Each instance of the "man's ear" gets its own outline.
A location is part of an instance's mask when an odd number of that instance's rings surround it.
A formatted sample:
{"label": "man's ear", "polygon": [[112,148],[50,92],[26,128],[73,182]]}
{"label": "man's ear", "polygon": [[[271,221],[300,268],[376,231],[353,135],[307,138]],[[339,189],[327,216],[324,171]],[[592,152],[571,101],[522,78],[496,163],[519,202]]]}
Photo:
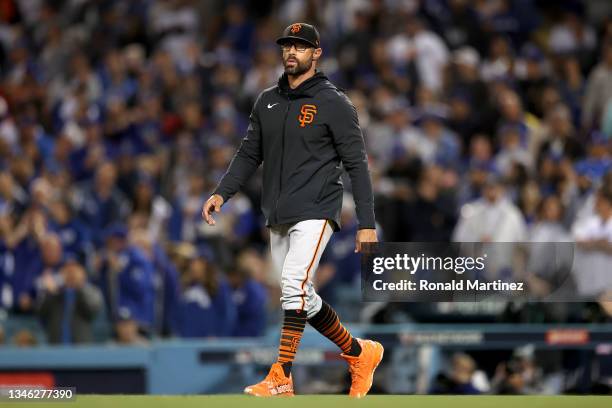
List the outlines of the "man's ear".
{"label": "man's ear", "polygon": [[316,48],[313,53],[313,60],[317,60],[321,57],[322,53],[322,49],[320,48]]}

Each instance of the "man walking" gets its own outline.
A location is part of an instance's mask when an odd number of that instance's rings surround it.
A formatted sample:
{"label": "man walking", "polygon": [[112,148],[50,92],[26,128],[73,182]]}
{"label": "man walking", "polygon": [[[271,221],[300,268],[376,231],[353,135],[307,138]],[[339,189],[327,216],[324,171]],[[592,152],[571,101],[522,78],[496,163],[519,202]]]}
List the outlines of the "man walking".
{"label": "man walking", "polygon": [[376,242],[373,195],[363,137],[359,125],[356,110],[346,95],[332,84],[316,67],[322,53],[318,31],[313,25],[297,23],[287,27],[277,42],[281,48],[285,72],[276,85],[263,91],[258,97],[253,108],[247,133],[218,186],[204,205],[202,215],[209,225],[216,224],[211,213],[220,211],[222,205],[236,193],[263,161],[262,209],[269,230],[273,263],[280,273],[284,316],[277,362],[273,364],[268,375],[262,382],[245,388],[245,393],[257,396],[293,396],[291,368],[306,322],[332,341],[342,350],[341,357],[348,362],[352,380],[350,396],[365,397],[372,384],[373,374],[383,355],[383,346],[378,342],[354,338],[341,323],[336,313],[314,290],[312,278],[324,249],[334,231],[339,230],[343,191],[341,163],[350,176],[359,224],[354,251],[359,252],[363,243]]}

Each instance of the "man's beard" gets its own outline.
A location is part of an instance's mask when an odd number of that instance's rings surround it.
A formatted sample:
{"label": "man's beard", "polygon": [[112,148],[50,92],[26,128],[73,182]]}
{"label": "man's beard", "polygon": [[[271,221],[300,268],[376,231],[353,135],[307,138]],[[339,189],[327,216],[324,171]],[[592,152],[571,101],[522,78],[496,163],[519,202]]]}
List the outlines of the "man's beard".
{"label": "man's beard", "polygon": [[296,58],[295,57],[296,64],[292,67],[288,67],[286,61],[284,61],[284,70],[286,74],[291,75],[295,75],[297,76],[302,74],[308,71],[311,68],[313,61],[311,57],[308,61],[302,62],[301,62]]}

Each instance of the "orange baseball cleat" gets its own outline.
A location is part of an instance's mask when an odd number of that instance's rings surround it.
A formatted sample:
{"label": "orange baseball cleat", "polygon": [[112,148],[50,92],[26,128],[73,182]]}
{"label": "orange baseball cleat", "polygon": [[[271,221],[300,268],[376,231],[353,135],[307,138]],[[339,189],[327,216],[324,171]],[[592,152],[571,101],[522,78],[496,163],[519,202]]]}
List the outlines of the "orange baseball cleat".
{"label": "orange baseball cleat", "polygon": [[359,356],[352,356],[342,353],[341,357],[346,360],[349,365],[349,369],[352,381],[349,395],[352,397],[361,398],[366,396],[372,385],[374,372],[383,357],[384,349],[380,343],[375,341],[369,340],[356,339],[361,346],[362,351]]}
{"label": "orange baseball cleat", "polygon": [[285,375],[281,363],[273,363],[268,374],[264,380],[254,385],[248,386],[244,389],[244,393],[247,394],[260,397],[285,396],[294,396],[293,383],[291,373],[288,378]]}

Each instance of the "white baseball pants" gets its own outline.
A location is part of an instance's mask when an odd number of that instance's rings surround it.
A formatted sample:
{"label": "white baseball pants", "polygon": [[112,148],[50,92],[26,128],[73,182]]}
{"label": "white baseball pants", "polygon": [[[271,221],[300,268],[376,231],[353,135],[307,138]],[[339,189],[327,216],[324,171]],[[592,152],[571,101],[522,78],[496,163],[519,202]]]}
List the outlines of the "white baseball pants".
{"label": "white baseball pants", "polygon": [[311,318],[321,309],[322,301],[320,297],[315,291],[312,279],[317,268],[322,254],[333,232],[333,228],[328,220],[322,219],[312,219],[289,224],[274,225],[270,227],[270,245],[273,264],[277,274],[280,278],[282,294],[281,301],[283,310],[302,310],[307,312],[307,318]]}

